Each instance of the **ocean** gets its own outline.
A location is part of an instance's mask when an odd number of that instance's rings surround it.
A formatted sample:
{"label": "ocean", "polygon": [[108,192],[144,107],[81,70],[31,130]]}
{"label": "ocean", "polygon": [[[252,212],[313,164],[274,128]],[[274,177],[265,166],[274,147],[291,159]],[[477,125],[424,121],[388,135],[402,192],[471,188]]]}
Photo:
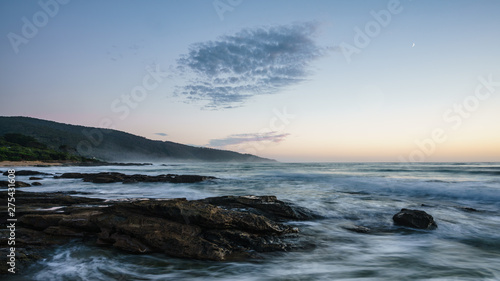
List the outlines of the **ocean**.
{"label": "ocean", "polygon": [[[288,223],[300,228],[301,240],[313,243],[314,247],[296,251],[263,254],[264,259],[233,262],[218,262],[171,258],[161,254],[145,255],[133,255],[107,248],[101,248],[88,241],[79,241],[49,250],[45,258],[13,276],[7,276],[12,280],[258,280],[500,280],[500,163],[421,163],[409,165],[394,163],[188,163],[184,164],[158,164],[147,166],[53,167],[24,167],[17,170],[35,170],[55,174],[67,172],[119,172],[127,174],[193,174],[214,176],[219,179],[193,184],[153,183],[124,184],[120,183],[95,184],[76,179],[56,179],[45,175],[41,186],[28,187],[21,190],[43,192],[66,191],[87,192],[84,196],[111,199],[136,198],[179,198],[196,199],[225,195],[274,195],[281,199],[311,209],[322,215],[324,219]],[[439,227],[433,230],[414,230],[393,225],[392,216],[402,208],[419,209],[432,215]],[[371,228],[371,233],[357,233],[345,229],[356,225]],[[19,176],[18,180],[27,181],[28,177]]]}

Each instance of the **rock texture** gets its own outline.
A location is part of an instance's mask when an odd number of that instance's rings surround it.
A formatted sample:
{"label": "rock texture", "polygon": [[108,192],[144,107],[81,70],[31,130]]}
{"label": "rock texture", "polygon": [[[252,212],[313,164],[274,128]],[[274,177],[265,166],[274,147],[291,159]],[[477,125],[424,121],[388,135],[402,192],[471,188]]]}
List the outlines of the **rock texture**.
{"label": "rock texture", "polygon": [[403,208],[401,211],[394,215],[393,218],[394,223],[397,225],[405,226],[420,229],[432,229],[438,227],[432,216],[426,213],[425,211],[408,209]]}
{"label": "rock texture", "polygon": [[182,183],[192,183],[199,182],[207,180],[215,179],[217,178],[209,176],[191,175],[180,175],[170,174],[153,176],[137,174],[133,175],[128,175],[120,173],[114,172],[102,172],[100,173],[65,173],[59,176],[54,176],[54,178],[82,178],[85,182],[100,183],[110,183],[119,182],[126,183],[149,182],[159,182]]}
{"label": "rock texture", "polygon": [[[135,254],[162,253],[174,257],[221,261],[258,257],[258,252],[286,251],[298,246],[293,243],[298,236],[298,229],[274,220],[308,219],[317,217],[311,211],[278,200],[273,196],[241,196],[215,197],[202,200],[170,199],[141,199],[122,201],[108,201],[101,199],[71,196],[63,193],[40,193],[16,191],[16,196],[24,201],[17,210],[16,215],[18,219],[17,228],[16,246],[25,252],[32,253],[38,249],[67,242],[76,238],[94,240],[97,245],[113,247]],[[0,207],[2,224],[6,224],[6,207]],[[5,247],[7,237],[3,232],[0,241]],[[0,192],[2,200],[7,199],[7,192]],[[238,209],[242,204],[247,207]]]}
{"label": "rock texture", "polygon": [[241,210],[270,218],[276,221],[297,220],[309,220],[321,218],[321,217],[305,208],[300,207],[293,204],[281,201],[276,198],[276,196],[223,196],[219,197],[212,197],[200,200],[199,201],[225,208],[225,209],[236,210]]}

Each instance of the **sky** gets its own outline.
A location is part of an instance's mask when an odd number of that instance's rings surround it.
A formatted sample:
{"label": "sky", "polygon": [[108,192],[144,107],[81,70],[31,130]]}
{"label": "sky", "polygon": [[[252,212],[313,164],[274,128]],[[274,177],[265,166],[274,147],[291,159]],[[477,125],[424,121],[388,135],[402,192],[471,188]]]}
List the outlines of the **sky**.
{"label": "sky", "polygon": [[15,1],[0,0],[0,116],[27,116],[78,125],[115,129],[152,139],[249,153],[286,162],[386,161],[403,162],[466,161],[500,161],[500,5],[500,1],[492,0],[463,1],[407,0],[284,1],[236,0],[128,1],[62,0]]}

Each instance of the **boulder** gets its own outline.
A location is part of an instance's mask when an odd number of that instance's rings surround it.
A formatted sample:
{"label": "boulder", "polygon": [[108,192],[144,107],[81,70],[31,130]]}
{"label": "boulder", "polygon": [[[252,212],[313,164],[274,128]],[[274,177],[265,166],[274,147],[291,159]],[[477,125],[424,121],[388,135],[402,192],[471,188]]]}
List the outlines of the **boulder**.
{"label": "boulder", "polygon": [[408,209],[403,208],[401,211],[394,215],[393,218],[394,223],[397,225],[405,226],[420,229],[432,229],[438,227],[432,216],[426,213],[425,211]]}

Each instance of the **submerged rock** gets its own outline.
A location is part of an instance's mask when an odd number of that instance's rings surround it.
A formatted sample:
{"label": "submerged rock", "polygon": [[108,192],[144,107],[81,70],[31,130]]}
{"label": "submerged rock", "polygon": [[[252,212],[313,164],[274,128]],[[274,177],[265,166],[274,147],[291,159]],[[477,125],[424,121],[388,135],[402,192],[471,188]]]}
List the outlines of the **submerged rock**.
{"label": "submerged rock", "polygon": [[408,209],[404,208],[399,212],[393,216],[393,220],[396,225],[406,226],[409,227],[421,229],[432,229],[438,227],[432,216],[426,213],[425,211]]}
{"label": "submerged rock", "polygon": [[[114,247],[134,254],[161,253],[174,257],[221,261],[258,257],[258,252],[284,251],[292,249],[296,246],[291,239],[297,237],[298,229],[275,221],[275,218],[285,219],[310,218],[314,217],[312,211],[277,200],[274,196],[211,197],[206,200],[167,199],[150,199],[115,201],[81,197],[74,197],[59,193],[32,193],[18,191],[17,195],[23,198],[22,208],[17,211],[18,227],[24,229],[22,239],[18,239],[20,247],[41,247],[68,242],[76,238],[94,239],[97,245]],[[246,210],[227,209],[209,202],[230,202],[257,206],[256,210],[267,210],[259,214]],[[6,191],[0,193],[2,198],[7,198]],[[269,207],[269,212],[263,205]]]}
{"label": "submerged rock", "polygon": [[[29,187],[32,186],[28,183],[23,182],[21,181],[17,181],[16,179],[15,184],[15,186],[16,188],[21,187]],[[0,187],[9,187],[9,182],[7,181],[0,181]]]}
{"label": "submerged rock", "polygon": [[170,174],[153,176],[136,174],[132,175],[128,175],[120,173],[114,172],[102,172],[100,173],[65,173],[59,176],[54,176],[54,178],[82,178],[85,182],[100,183],[110,183],[119,182],[126,183],[149,182],[159,182],[182,183],[194,183],[217,178],[209,176],[191,175],[180,175]]}
{"label": "submerged rock", "polygon": [[362,226],[356,225],[345,225],[341,227],[347,230],[358,233],[369,233],[373,231],[370,228]]}

